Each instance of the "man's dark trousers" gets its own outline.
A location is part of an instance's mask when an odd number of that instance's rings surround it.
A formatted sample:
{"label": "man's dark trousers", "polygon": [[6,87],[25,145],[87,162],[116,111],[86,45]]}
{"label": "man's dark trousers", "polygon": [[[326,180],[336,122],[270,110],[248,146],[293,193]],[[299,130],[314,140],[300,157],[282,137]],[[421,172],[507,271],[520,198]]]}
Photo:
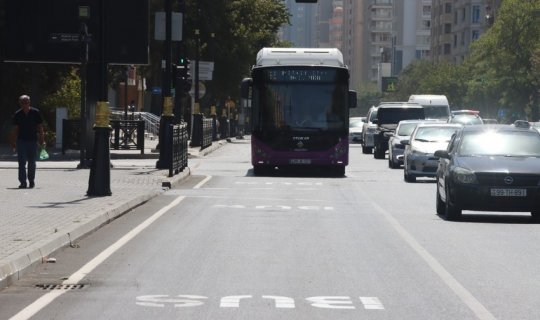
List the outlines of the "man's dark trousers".
{"label": "man's dark trousers", "polygon": [[[23,186],[27,184],[26,180],[27,178],[32,185],[34,182],[36,169],[37,147],[37,141],[17,139],[18,165],[18,179]],[[26,170],[26,164],[28,161],[28,176]]]}

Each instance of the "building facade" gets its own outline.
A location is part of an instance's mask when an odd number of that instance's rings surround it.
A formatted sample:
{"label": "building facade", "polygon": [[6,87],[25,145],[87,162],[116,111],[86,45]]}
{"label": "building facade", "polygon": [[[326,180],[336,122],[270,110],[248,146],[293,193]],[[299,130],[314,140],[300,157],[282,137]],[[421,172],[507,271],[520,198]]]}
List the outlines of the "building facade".
{"label": "building facade", "polygon": [[484,33],[492,24],[502,0],[433,0],[432,13],[432,42],[431,46],[432,56],[432,60],[435,62],[447,61],[453,63],[462,63],[469,52],[470,45]]}

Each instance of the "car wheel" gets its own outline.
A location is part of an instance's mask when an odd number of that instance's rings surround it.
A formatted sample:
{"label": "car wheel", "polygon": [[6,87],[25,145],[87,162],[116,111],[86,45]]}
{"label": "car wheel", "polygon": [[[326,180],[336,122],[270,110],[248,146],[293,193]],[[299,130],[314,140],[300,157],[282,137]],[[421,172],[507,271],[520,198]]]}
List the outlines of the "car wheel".
{"label": "car wheel", "polygon": [[436,191],[436,210],[437,214],[442,216],[443,215],[445,214],[445,205],[441,198],[438,186],[437,184]]}
{"label": "car wheel", "polygon": [[390,157],[389,155],[389,167],[393,169],[396,169],[400,167],[399,162],[394,162]]}
{"label": "car wheel", "polygon": [[416,182],[416,177],[408,173],[408,171],[405,167],[404,172],[404,180],[407,182],[411,183]]}
{"label": "car wheel", "polygon": [[374,158],[377,159],[384,159],[385,155],[385,152],[381,150],[382,149],[376,147],[374,150]]}
{"label": "car wheel", "polygon": [[362,150],[362,152],[365,154],[371,154],[372,152],[372,147],[364,147],[363,145]]}
{"label": "car wheel", "polygon": [[462,211],[459,207],[452,204],[451,203],[448,186],[446,186],[446,197],[445,208],[444,219],[447,220],[451,221],[455,221],[460,219],[462,215]]}

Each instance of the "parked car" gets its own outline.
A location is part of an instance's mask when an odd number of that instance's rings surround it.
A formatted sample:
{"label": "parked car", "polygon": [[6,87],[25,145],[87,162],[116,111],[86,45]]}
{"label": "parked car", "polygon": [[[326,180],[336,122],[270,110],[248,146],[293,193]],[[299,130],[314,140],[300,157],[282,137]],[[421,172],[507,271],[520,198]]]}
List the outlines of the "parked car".
{"label": "parked car", "polygon": [[399,168],[403,163],[403,156],[405,145],[400,142],[403,140],[408,140],[410,136],[418,124],[423,122],[425,120],[403,120],[399,122],[399,123],[394,134],[390,138],[388,144],[388,163],[390,168]]}
{"label": "parked car", "polygon": [[455,123],[465,125],[472,125],[483,124],[482,118],[477,114],[456,114],[451,117],[448,122],[451,123]]}
{"label": "parked car", "polygon": [[505,125],[486,125],[482,126],[465,126],[457,132],[445,150],[439,150],[435,152],[435,156],[439,157],[439,164],[436,175],[436,211],[447,220],[458,220],[462,215],[462,210],[493,211],[519,211],[531,212],[532,217],[536,219],[540,218],[540,133],[534,129]]}
{"label": "parked car", "polygon": [[353,117],[349,118],[349,143],[362,143],[362,131],[364,122],[366,118],[364,117]]}
{"label": "parked car", "polygon": [[435,177],[438,164],[438,158],[434,155],[435,151],[446,148],[453,134],[463,126],[459,124],[437,123],[425,123],[418,124],[412,133],[409,140],[403,140],[402,144],[406,145],[403,156],[404,162],[404,180],[407,182],[415,182],[417,177]]}
{"label": "parked car", "polygon": [[373,121],[377,119],[377,107],[373,106],[369,110],[366,117],[366,120],[363,125],[362,134],[362,151],[364,154],[368,154],[372,153],[373,148],[374,144],[374,135],[376,131],[377,125]]}

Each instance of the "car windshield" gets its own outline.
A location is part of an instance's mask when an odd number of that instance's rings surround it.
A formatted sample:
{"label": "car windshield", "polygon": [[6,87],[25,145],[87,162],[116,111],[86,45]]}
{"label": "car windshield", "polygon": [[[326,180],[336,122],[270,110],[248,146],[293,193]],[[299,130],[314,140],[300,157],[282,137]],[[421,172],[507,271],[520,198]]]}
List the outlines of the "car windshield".
{"label": "car windshield", "polygon": [[459,148],[458,153],[463,156],[475,156],[484,155],[493,156],[497,155],[510,156],[517,156],[540,157],[540,136],[537,132],[529,131],[489,131],[483,132],[471,132],[463,135],[461,144]]}
{"label": "car windshield", "polygon": [[419,127],[415,135],[414,140],[428,142],[444,142],[450,141],[452,135],[456,132],[457,128],[455,127]]}
{"label": "car windshield", "polygon": [[402,136],[410,136],[416,127],[417,125],[417,123],[401,123],[400,125],[399,123],[399,128],[397,130],[397,135]]}
{"label": "car windshield", "polygon": [[472,115],[463,114],[461,115],[457,115],[453,117],[450,121],[450,123],[457,123],[466,125],[483,124],[482,120],[478,116]]}

